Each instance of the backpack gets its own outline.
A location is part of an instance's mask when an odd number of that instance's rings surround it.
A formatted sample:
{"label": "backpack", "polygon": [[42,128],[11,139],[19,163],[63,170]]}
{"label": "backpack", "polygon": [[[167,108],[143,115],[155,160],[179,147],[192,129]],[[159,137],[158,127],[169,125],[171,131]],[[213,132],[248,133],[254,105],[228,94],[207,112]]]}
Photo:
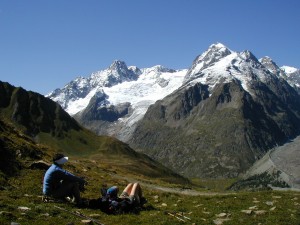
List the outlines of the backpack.
{"label": "backpack", "polygon": [[113,186],[109,188],[108,188],[106,192],[106,196],[105,197],[110,199],[114,199],[118,198],[118,192],[119,190],[117,186]]}

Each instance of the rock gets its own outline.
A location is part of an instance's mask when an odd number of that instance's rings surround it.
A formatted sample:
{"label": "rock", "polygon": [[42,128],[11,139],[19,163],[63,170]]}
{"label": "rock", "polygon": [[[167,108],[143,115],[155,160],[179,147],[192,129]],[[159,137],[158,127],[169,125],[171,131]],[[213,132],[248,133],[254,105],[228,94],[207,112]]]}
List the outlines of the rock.
{"label": "rock", "polygon": [[0,216],[3,217],[1,216],[6,216],[10,217],[14,215],[10,212],[4,211],[0,211]]}
{"label": "rock", "polygon": [[18,209],[22,211],[27,211],[32,210],[30,208],[22,206],[19,206]]}
{"label": "rock", "polygon": [[251,210],[242,210],[240,211],[246,214],[251,215],[253,211]]}
{"label": "rock", "polygon": [[283,197],[281,196],[272,196],[272,198],[277,199],[281,199]]}
{"label": "rock", "polygon": [[263,215],[267,212],[264,210],[256,210],[258,211],[254,211],[255,215]]}
{"label": "rock", "polygon": [[33,197],[33,195],[25,194],[24,193],[24,197]]}
{"label": "rock", "polygon": [[223,224],[223,221],[219,219],[215,219],[217,220],[213,220],[214,224],[219,225]]}
{"label": "rock", "polygon": [[268,205],[270,206],[273,206],[274,203],[272,201],[268,201],[264,203]]}
{"label": "rock", "polygon": [[222,218],[223,217],[227,217],[229,215],[226,213],[219,213],[221,214],[216,214],[216,217]]}
{"label": "rock", "polygon": [[219,218],[214,220],[213,219],[214,224],[219,225],[224,224],[222,223],[231,219],[225,218]]}
{"label": "rock", "polygon": [[162,203],[161,206],[166,207],[167,207],[167,204],[166,203]]}
{"label": "rock", "polygon": [[51,165],[48,163],[42,160],[34,162],[29,166],[30,168],[31,169],[36,169],[47,170]]}
{"label": "rock", "polygon": [[274,207],[270,208],[270,211],[274,211],[276,208],[277,207]]}
{"label": "rock", "polygon": [[89,216],[94,218],[98,218],[102,216],[99,214],[90,214]]}
{"label": "rock", "polygon": [[91,220],[81,220],[81,223],[86,224],[93,224],[93,221]]}
{"label": "rock", "polygon": [[23,157],[22,156],[21,150],[17,149],[19,150],[16,150],[16,156],[19,158]]}
{"label": "rock", "polygon": [[20,225],[20,223],[15,222],[11,222],[11,224],[9,225]]}
{"label": "rock", "polygon": [[257,209],[257,206],[256,206],[249,207],[249,210],[252,210]]}

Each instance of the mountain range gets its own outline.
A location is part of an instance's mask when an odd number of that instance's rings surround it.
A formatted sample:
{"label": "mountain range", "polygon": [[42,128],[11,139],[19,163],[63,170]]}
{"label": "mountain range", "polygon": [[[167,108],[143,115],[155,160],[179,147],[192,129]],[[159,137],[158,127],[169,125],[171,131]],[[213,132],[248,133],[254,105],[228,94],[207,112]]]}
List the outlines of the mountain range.
{"label": "mountain range", "polygon": [[299,70],[288,66],[279,67],[269,56],[258,60],[250,51],[236,52],[219,43],[210,45],[207,51],[196,57],[189,69],[179,70],[168,69],[161,66],[141,69],[134,66],[127,67],[123,61],[115,61],[108,69],[96,72],[87,78],[81,77],[75,79],[62,88],[55,90],[46,96],[58,103],[81,124],[99,134],[113,136],[127,143],[136,150],[142,152],[187,177],[235,177],[244,172],[258,159],[262,157],[270,148],[282,144],[299,134],[300,123]]}
{"label": "mountain range", "polygon": [[[62,152],[74,159],[91,161],[98,166],[106,167],[114,172],[119,171],[132,175],[136,174],[149,178],[175,182],[187,182],[187,180],[143,154],[135,151],[126,144],[112,137],[106,136],[98,136],[83,127],[73,118],[66,112],[62,108],[59,104],[40,94],[26,90],[20,87],[15,87],[8,83],[0,81],[0,190],[6,186],[6,180],[10,177],[19,174],[23,169],[28,168],[28,164],[38,160],[50,161],[55,153]],[[140,169],[141,165],[144,169],[141,173]]]}

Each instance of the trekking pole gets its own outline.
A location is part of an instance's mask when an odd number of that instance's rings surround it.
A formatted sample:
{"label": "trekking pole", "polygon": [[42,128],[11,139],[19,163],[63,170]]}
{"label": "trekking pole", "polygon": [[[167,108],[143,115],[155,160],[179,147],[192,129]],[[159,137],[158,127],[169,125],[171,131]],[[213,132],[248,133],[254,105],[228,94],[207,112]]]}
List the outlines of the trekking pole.
{"label": "trekking pole", "polygon": [[105,225],[96,220],[81,213],[77,212],[73,212],[58,206],[53,206],[56,208],[69,213],[78,217],[79,217],[90,220],[96,224],[101,225]]}
{"label": "trekking pole", "polygon": [[190,220],[192,219],[186,216],[184,216],[183,212],[179,212],[181,213],[177,212],[176,214],[186,219]]}
{"label": "trekking pole", "polygon": [[180,221],[185,222],[187,222],[185,220],[181,218],[170,212],[166,212],[166,214],[167,214],[174,217]]}

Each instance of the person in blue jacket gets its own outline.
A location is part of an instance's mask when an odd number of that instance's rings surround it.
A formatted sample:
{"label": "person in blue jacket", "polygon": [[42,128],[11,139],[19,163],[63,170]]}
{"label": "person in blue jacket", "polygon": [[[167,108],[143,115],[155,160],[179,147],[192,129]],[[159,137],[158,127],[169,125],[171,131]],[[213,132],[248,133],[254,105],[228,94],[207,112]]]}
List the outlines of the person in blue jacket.
{"label": "person in blue jacket", "polygon": [[46,172],[44,177],[43,184],[43,195],[50,196],[54,198],[59,198],[59,199],[67,197],[74,197],[77,205],[82,204],[82,200],[80,194],[80,187],[83,187],[86,182],[84,179],[74,175],[64,169],[63,170],[63,165],[68,161],[68,157],[62,154],[56,154],[53,158],[53,163]]}

